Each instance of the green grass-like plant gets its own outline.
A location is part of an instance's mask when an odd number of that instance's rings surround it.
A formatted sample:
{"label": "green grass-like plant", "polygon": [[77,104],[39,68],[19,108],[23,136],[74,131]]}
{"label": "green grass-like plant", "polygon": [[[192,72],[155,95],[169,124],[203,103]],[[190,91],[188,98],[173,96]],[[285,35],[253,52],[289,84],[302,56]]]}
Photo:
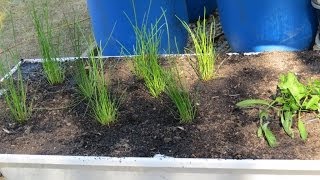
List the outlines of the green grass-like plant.
{"label": "green grass-like plant", "polygon": [[[77,85],[77,89],[79,93],[84,99],[89,100],[91,99],[95,91],[95,86],[96,82],[93,72],[92,74],[92,70],[87,69],[86,67],[90,67],[90,65],[88,66],[85,64],[87,63],[81,60],[78,60],[76,63],[75,76],[76,83]],[[93,60],[90,59],[89,62],[91,64]]]}
{"label": "green grass-like plant", "polygon": [[215,25],[213,21],[210,26],[209,33],[207,33],[206,26],[206,19],[204,18],[201,22],[200,18],[197,22],[196,27],[193,31],[190,27],[187,22],[180,20],[185,28],[188,32],[190,35],[195,48],[195,52],[197,60],[196,64],[192,64],[198,75],[200,79],[204,80],[205,81],[209,80],[213,78],[215,73],[215,63],[216,55],[214,45],[215,29]]}
{"label": "green grass-like plant", "polygon": [[164,91],[165,87],[165,83],[162,67],[160,66],[158,53],[161,40],[162,30],[167,23],[161,24],[160,25],[160,21],[165,17],[165,12],[158,18],[154,24],[149,25],[148,21],[148,17],[150,12],[151,4],[153,2],[150,2],[149,7],[144,17],[142,24],[138,25],[135,6],[134,1],[132,1],[133,9],[134,10],[135,22],[132,22],[128,15],[126,13],[127,18],[133,29],[136,37],[136,44],[134,52],[137,55],[133,57],[133,64],[135,75],[139,78],[144,80],[145,84],[149,91],[152,96],[157,97]]}
{"label": "green grass-like plant", "polygon": [[55,84],[59,84],[63,82],[65,78],[65,72],[63,68],[62,67],[61,62],[58,61],[58,56],[59,52],[59,48],[54,46],[53,39],[52,27],[50,23],[49,22],[48,5],[45,5],[42,13],[39,13],[36,9],[34,3],[31,9],[31,14],[39,44],[41,51],[42,57],[44,61],[42,65],[47,79],[49,83],[53,85]]}
{"label": "green grass-like plant", "polygon": [[166,71],[166,89],[165,91],[178,110],[181,124],[182,123],[190,123],[194,120],[196,113],[196,109],[189,94],[189,93],[182,84],[178,74],[176,73],[172,70],[168,71]]}
{"label": "green grass-like plant", "polygon": [[93,50],[90,54],[89,59],[87,65],[83,62],[79,62],[78,67],[78,73],[77,78],[78,88],[80,92],[86,99],[90,108],[91,108],[93,117],[102,125],[109,125],[114,122],[115,122],[117,118],[118,102],[110,97],[111,95],[108,89],[108,83],[104,71],[104,63],[101,57],[101,51],[98,52],[98,57],[94,56]]}
{"label": "green grass-like plant", "polygon": [[[22,76],[21,71],[18,69],[16,73],[16,78],[13,77],[13,75],[8,76],[4,78],[2,84],[3,84],[2,88],[6,89],[3,95],[6,103],[14,120],[19,123],[24,123],[30,116],[32,112],[32,105],[27,103],[27,87],[24,83]],[[0,60],[0,74],[5,74],[4,70],[6,69],[2,62]],[[16,56],[15,56],[11,53],[11,58],[16,58]]]}
{"label": "green grass-like plant", "polygon": [[97,60],[96,58],[93,50],[91,50],[89,54],[89,58],[88,61],[80,60],[76,62],[75,77],[76,82],[78,91],[83,98],[87,100],[93,99],[92,98],[96,90],[98,84],[100,73],[100,71],[103,71],[103,63],[101,59]]}
{"label": "green grass-like plant", "polygon": [[90,102],[91,107],[95,118],[101,125],[109,125],[117,120],[117,115],[118,103],[114,100],[112,99],[103,75],[104,74],[100,74],[98,80],[96,88],[96,92],[95,92],[91,101]]}
{"label": "green grass-like plant", "polygon": [[85,47],[91,49],[90,45],[93,46],[91,34],[86,33],[79,17],[74,9],[73,10],[73,15],[74,13],[72,20],[67,19],[67,15],[65,15],[64,20],[65,24],[67,24],[67,32],[68,30],[67,36],[69,37],[68,39],[71,43],[71,44],[75,57],[80,58],[82,54],[85,50],[83,47]]}
{"label": "green grass-like plant", "polygon": [[[19,123],[23,123],[26,122],[31,115],[32,111],[32,103],[28,103],[27,100],[27,87],[24,83],[22,75],[20,69],[18,69],[16,73],[15,72],[16,76],[15,78],[14,75],[10,75],[6,77],[1,77],[0,79],[2,78],[3,82],[1,82],[2,87],[0,87],[6,89],[5,90],[3,95],[6,103],[14,120]],[[4,61],[2,58],[0,61],[0,73],[3,76],[7,73],[10,68],[9,64],[5,66],[3,63]],[[9,52],[10,53],[5,53],[5,60],[7,63],[11,59],[18,59],[15,53]]]}
{"label": "green grass-like plant", "polygon": [[4,82],[6,90],[4,94],[5,99],[6,103],[10,110],[12,116],[16,122],[20,123],[24,123],[30,116],[32,112],[32,105],[27,103],[27,86],[25,86],[22,77],[21,73],[18,69],[17,74],[17,80],[15,81],[13,77],[8,77]]}

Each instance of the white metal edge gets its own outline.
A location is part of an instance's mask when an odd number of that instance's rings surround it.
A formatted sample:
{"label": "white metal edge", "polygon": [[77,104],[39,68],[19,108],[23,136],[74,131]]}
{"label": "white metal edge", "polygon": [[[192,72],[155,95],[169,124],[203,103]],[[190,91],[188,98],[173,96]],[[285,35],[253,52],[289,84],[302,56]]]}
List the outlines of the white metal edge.
{"label": "white metal edge", "polygon": [[320,160],[249,160],[251,159],[243,160],[236,160],[210,159],[182,158],[141,158],[133,157],[123,158],[107,157],[85,156],[63,156],[41,155],[28,155],[6,154],[0,154],[0,167],[16,167],[41,168],[39,169],[48,168],[57,168],[59,169],[68,167],[71,168],[89,168],[91,167],[95,169],[110,167],[125,168],[137,168],[141,167],[156,168],[174,168],[197,169],[224,169],[243,170],[247,169],[256,170],[274,170],[297,171],[319,171],[320,175]]}
{"label": "white metal edge", "polygon": [[[22,62],[35,63],[41,63],[45,60],[41,58],[32,58],[30,59],[24,59],[15,65],[4,77],[0,79],[0,83],[7,78],[16,72],[18,68],[22,63]],[[70,61],[74,61],[78,59],[86,59],[89,57],[85,57],[85,56],[83,57],[65,57],[57,58],[57,60],[63,62]],[[196,54],[162,54],[161,57],[176,56],[180,56],[182,57],[187,56],[191,56]],[[133,57],[136,55],[131,55],[127,56],[101,56],[101,58],[124,58]],[[242,53],[246,56],[248,56],[260,54],[260,52],[250,52],[246,53]],[[235,55],[239,55],[239,53],[225,53],[230,56]],[[0,89],[0,96],[2,96],[2,95],[5,91],[4,89]]]}
{"label": "white metal edge", "polygon": [[[18,69],[22,62],[20,60],[8,73],[4,75],[5,76],[0,79],[0,84],[2,82],[7,78],[15,73]],[[0,89],[0,98],[4,92],[5,93],[6,90],[4,89]]]}
{"label": "white metal edge", "polygon": [[[87,59],[90,57],[86,56],[81,56],[83,57],[67,57],[57,58],[57,60],[62,62],[69,61],[74,61],[78,59]],[[40,63],[44,61],[44,59],[40,58],[33,58],[29,59],[23,59],[24,62],[33,63]],[[99,57],[104,59],[111,58],[129,58],[137,56],[135,55],[129,55],[127,56],[97,56],[95,57]],[[193,54],[163,54],[159,56],[161,56],[161,57],[178,56],[184,56],[195,55]]]}
{"label": "white metal edge", "polygon": [[0,84],[2,82],[7,78],[13,74],[17,71],[19,66],[20,66],[22,62],[21,61],[19,62],[6,74],[5,75],[5,76],[0,79]]}
{"label": "white metal edge", "polygon": [[[57,60],[62,62],[69,61],[74,61],[78,59],[87,59],[90,57],[84,56],[82,57],[69,57],[57,58]],[[23,59],[24,62],[35,63],[40,63],[44,61],[42,58],[34,58],[32,59]],[[159,56],[163,57],[178,56],[184,57],[185,56],[190,56],[195,55],[197,54],[163,54]],[[110,58],[129,58],[137,56],[135,55],[130,55],[126,56],[101,56],[99,57],[105,59]],[[248,53],[244,53],[242,54],[246,56],[257,55],[262,53],[264,52],[246,52]],[[232,55],[240,55],[240,53],[226,53],[226,54],[231,56]]]}

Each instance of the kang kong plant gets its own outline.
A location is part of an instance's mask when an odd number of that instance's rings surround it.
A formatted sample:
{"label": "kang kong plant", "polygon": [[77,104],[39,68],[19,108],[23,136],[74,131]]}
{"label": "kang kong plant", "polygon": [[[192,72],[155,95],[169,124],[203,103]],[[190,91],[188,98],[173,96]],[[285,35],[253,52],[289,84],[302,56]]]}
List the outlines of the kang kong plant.
{"label": "kang kong plant", "polygon": [[55,84],[59,84],[63,82],[65,78],[65,73],[63,68],[62,67],[61,62],[59,62],[57,58],[58,58],[59,50],[54,46],[53,39],[52,27],[50,23],[49,22],[48,5],[44,5],[43,13],[40,14],[36,9],[34,3],[31,9],[31,14],[39,44],[40,46],[42,57],[44,60],[43,64],[42,62],[43,69],[46,75],[48,82],[53,85]]}
{"label": "kang kong plant", "polygon": [[[209,80],[213,78],[215,73],[215,63],[216,55],[214,45],[215,31],[215,27],[214,20],[210,25],[209,33],[207,33],[207,28],[206,30],[207,25],[206,20],[204,17],[201,23],[200,17],[197,22],[196,27],[194,30],[190,27],[188,23],[179,19],[183,25],[190,35],[195,48],[195,52],[197,60],[196,64],[195,65],[192,61],[191,64],[195,70],[200,79],[204,80],[205,81]],[[205,10],[204,13],[205,15]]]}
{"label": "kang kong plant", "polygon": [[275,99],[271,101],[267,100],[259,99],[250,99],[239,102],[237,106],[241,108],[254,107],[260,107],[259,118],[260,116],[260,125],[258,131],[258,136],[260,137],[264,136],[271,147],[273,147],[277,145],[276,137],[275,136],[268,127],[268,125],[270,122],[270,114],[275,111],[280,120],[282,126],[287,135],[294,139],[294,132],[292,128],[295,121],[301,138],[301,139],[305,141],[308,135],[304,124],[301,118],[301,113],[306,112],[311,112],[315,111],[319,113],[320,111],[320,81],[316,80],[310,82],[306,85],[302,84],[293,73],[289,73],[285,75],[281,75],[278,85],[278,89],[279,91]]}

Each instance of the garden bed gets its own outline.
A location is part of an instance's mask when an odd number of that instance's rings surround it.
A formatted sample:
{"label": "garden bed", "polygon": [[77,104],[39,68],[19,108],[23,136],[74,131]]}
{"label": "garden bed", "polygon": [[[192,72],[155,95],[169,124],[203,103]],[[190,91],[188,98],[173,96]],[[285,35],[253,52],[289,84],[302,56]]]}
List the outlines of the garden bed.
{"label": "garden bed", "polygon": [[[114,97],[122,96],[117,122],[109,126],[102,126],[92,118],[86,104],[79,100],[72,74],[74,62],[67,62],[68,72],[67,79],[63,84],[56,86],[50,86],[41,72],[41,64],[24,62],[21,66],[24,77],[28,84],[29,100],[33,100],[34,111],[31,117],[26,123],[21,125],[14,123],[2,97],[0,101],[0,154],[80,155],[123,157],[152,157],[157,154],[182,158],[215,158],[238,159],[320,159],[318,151],[320,147],[319,136],[320,123],[314,114],[304,114],[303,119],[309,133],[308,141],[304,142],[297,135],[293,140],[283,132],[278,119],[271,121],[270,128],[278,138],[278,147],[270,148],[264,139],[258,138],[256,134],[259,121],[257,109],[241,110],[234,105],[241,100],[252,98],[269,98],[275,94],[279,76],[288,72],[295,72],[302,82],[306,82],[311,78],[320,78],[320,70],[319,53],[312,51],[307,52],[277,52],[246,56],[242,55],[220,55],[217,60],[217,75],[215,79],[207,82],[199,81],[191,66],[186,61],[193,56],[184,56],[178,57],[178,67],[183,80],[190,91],[197,107],[197,116],[192,124],[180,124],[176,114],[172,113],[175,109],[169,98],[164,95],[157,99],[150,96],[142,81],[137,79],[129,70],[130,62],[120,58],[110,58],[106,60],[108,76],[111,80],[111,90]],[[164,66],[170,58],[162,58]]]}

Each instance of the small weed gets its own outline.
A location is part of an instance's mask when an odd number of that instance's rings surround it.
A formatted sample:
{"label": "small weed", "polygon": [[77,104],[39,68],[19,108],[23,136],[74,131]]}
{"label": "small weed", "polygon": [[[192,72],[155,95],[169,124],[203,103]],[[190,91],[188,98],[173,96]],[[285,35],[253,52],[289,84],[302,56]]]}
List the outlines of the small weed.
{"label": "small weed", "polygon": [[213,78],[215,73],[215,62],[216,56],[214,47],[215,25],[214,23],[211,23],[210,28],[209,34],[207,34],[206,29],[206,20],[205,17],[202,21],[199,19],[196,26],[195,30],[193,30],[189,27],[188,23],[179,19],[182,23],[183,25],[190,35],[193,43],[195,47],[195,52],[197,59],[196,65],[191,62],[199,77],[201,79],[205,81],[209,80]]}
{"label": "small weed", "polygon": [[177,76],[179,77],[179,75],[174,73],[173,70],[171,70],[166,72],[166,89],[165,91],[177,108],[179,113],[181,123],[189,123],[193,121],[195,117],[196,111],[195,107],[188,92],[183,86],[181,83],[180,78],[174,78]]}
{"label": "small weed", "polygon": [[52,27],[50,23],[49,22],[48,5],[45,6],[42,13],[38,13],[36,9],[34,3],[31,9],[31,14],[34,25],[37,35],[38,40],[40,47],[42,56],[44,60],[43,64],[43,68],[47,78],[48,82],[53,85],[54,84],[58,84],[63,82],[65,78],[65,72],[57,58],[58,58],[59,50],[55,50],[60,48],[55,48],[53,42]]}
{"label": "small weed", "polygon": [[302,140],[305,141],[308,135],[304,124],[300,117],[302,112],[320,111],[320,81],[315,80],[306,85],[300,83],[296,76],[292,73],[288,73],[288,74],[280,76],[278,85],[279,93],[275,99],[271,101],[260,99],[251,99],[242,101],[236,104],[241,108],[253,107],[257,106],[261,107],[259,115],[260,119],[260,126],[258,130],[258,136],[260,137],[264,136],[267,140],[270,146],[272,147],[276,146],[276,139],[268,127],[268,125],[270,122],[269,114],[275,111],[278,116],[282,126],[287,135],[294,139],[294,132],[292,128],[294,122],[296,117],[298,131]]}

